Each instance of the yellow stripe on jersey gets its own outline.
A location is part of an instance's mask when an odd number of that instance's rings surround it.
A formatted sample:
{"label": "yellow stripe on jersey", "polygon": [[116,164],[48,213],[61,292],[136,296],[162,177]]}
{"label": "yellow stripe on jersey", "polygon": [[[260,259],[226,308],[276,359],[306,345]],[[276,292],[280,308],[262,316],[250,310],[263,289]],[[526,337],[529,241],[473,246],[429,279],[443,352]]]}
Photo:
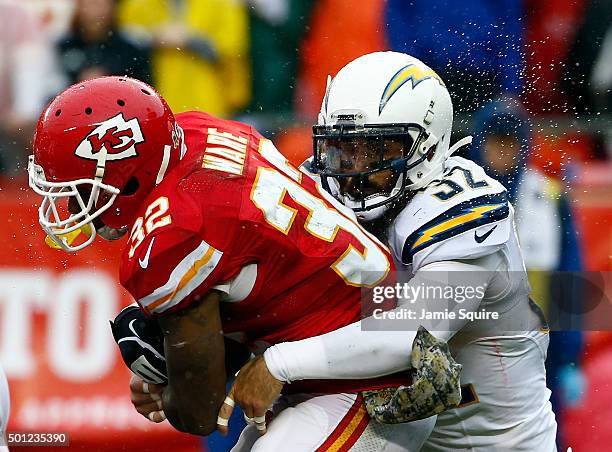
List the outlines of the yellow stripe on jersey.
{"label": "yellow stripe on jersey", "polygon": [[507,193],[505,191],[498,193],[488,194],[467,200],[453,206],[413,231],[405,240],[402,252],[402,262],[407,265],[411,263],[414,255],[421,250],[427,247],[483,225],[492,223],[508,217],[510,210]]}
{"label": "yellow stripe on jersey", "polygon": [[222,255],[220,251],[211,246],[203,240],[200,245],[192,252],[185,257],[175,268],[172,272],[167,282],[162,286],[158,288],[150,294],[140,299],[139,303],[147,312],[152,313],[157,311],[162,312],[179,303],[204,282],[216,267]]}
{"label": "yellow stripe on jersey", "polygon": [[472,209],[472,211],[451,219],[445,221],[424,231],[421,236],[412,246],[413,249],[431,240],[436,236],[461,225],[484,217],[486,213],[503,207],[503,204],[498,204],[494,205],[491,205],[476,207]]}

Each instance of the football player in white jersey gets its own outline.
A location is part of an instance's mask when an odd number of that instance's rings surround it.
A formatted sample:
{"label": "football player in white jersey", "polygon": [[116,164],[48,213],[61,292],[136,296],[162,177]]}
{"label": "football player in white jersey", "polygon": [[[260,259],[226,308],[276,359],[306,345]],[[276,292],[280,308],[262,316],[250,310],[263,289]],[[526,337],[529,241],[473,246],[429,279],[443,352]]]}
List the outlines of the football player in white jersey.
{"label": "football player in white jersey", "polygon": [[[455,272],[471,275],[465,283],[486,288],[480,295],[462,303],[454,303],[450,310],[498,312],[498,318],[471,321],[469,317],[457,315],[443,324],[421,320],[434,335],[448,342],[457,361],[462,364],[463,404],[438,415],[434,429],[422,450],[431,451],[469,450],[476,451],[555,451],[556,422],[549,402],[550,392],[546,387],[544,363],[548,346],[547,328],[539,311],[529,297],[529,287],[514,226],[514,211],[504,188],[473,162],[451,154],[470,140],[462,140],[450,148],[453,111],[449,94],[441,78],[421,61],[402,53],[376,52],[359,58],[345,66],[329,84],[314,133],[314,156],[309,166],[326,190],[355,212],[358,218],[390,243],[398,267],[412,274],[409,284],[415,287],[435,281],[452,286],[462,283],[446,276]],[[301,379],[368,378],[404,370],[410,366],[410,347],[417,328],[403,331],[368,331],[363,327],[368,319],[327,334],[306,340],[275,345],[266,351],[263,358],[250,361],[238,376],[234,388],[237,403],[250,404],[255,413],[271,402],[278,393],[266,389],[274,379],[286,384]]]}

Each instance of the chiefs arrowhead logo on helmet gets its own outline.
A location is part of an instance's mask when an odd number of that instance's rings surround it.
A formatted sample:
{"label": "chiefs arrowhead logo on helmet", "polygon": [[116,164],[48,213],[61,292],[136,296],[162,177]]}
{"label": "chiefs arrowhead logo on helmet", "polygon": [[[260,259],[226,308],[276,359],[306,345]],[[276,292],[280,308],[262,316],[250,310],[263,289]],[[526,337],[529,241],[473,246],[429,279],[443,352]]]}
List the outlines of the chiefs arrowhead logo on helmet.
{"label": "chiefs arrowhead logo on helmet", "polygon": [[136,147],[137,144],[144,142],[144,138],[137,117],[126,121],[121,112],[119,114],[105,121],[96,124],[97,126],[77,147],[75,153],[77,156],[88,159],[99,160],[103,148],[106,152],[106,160],[119,160],[137,156]]}

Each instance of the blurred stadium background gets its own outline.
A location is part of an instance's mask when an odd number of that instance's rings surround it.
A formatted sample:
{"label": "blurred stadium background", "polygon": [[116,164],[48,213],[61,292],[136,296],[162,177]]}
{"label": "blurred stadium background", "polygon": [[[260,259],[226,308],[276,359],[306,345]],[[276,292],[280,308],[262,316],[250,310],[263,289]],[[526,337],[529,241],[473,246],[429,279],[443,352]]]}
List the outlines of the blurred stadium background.
{"label": "blurred stadium background", "polygon": [[[25,170],[34,124],[47,101],[69,84],[103,74],[128,74],[153,84],[169,102],[175,112],[196,109],[253,123],[297,165],[311,152],[310,131],[324,93],[326,77],[360,54],[387,49],[405,51],[422,59],[446,80],[457,108],[456,136],[477,133],[469,155],[494,170],[508,153],[511,166],[498,171],[511,190],[521,218],[519,231],[538,300],[547,307],[570,295],[544,273],[556,270],[611,271],[612,259],[612,0],[591,0],[313,0],[0,0],[0,228],[5,244],[0,255],[0,362],[10,378],[12,408],[9,431],[69,431],[72,447],[87,450],[225,450],[225,445],[175,433],[168,424],[152,425],[133,410],[128,395],[128,374],[117,355],[107,322],[130,299],[116,282],[118,245],[101,243],[73,257],[46,247],[36,219],[34,200],[28,190]],[[560,444],[576,451],[607,451],[612,441],[612,331],[558,332],[549,351],[549,378],[561,432]]]}

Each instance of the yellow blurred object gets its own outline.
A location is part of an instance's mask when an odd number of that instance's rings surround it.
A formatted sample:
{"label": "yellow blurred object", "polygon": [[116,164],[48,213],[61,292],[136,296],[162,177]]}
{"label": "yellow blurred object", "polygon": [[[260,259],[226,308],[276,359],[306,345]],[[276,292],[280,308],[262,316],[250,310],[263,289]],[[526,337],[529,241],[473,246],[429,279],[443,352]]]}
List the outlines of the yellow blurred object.
{"label": "yellow blurred object", "polygon": [[545,315],[548,315],[549,311],[550,291],[550,272],[537,269],[528,269],[528,279],[531,287],[530,298],[541,308]]}
{"label": "yellow blurred object", "polygon": [[[170,2],[166,0],[125,0],[119,3],[118,22],[121,29],[137,37],[143,33],[167,44],[159,46],[154,50],[152,59],[154,84],[175,112],[191,110],[202,110],[214,115],[228,117],[245,106],[250,101],[250,74],[248,54],[248,12],[246,2],[235,0],[184,0],[180,2]],[[217,55],[217,61],[208,61],[192,52],[176,45],[175,41],[184,40],[188,35],[209,41]]]}
{"label": "yellow blurred object", "polygon": [[[90,224],[86,224],[86,225],[71,232],[64,234],[58,234],[57,238],[63,239],[66,244],[70,245],[82,234],[86,235],[87,237],[91,236],[93,232]],[[47,235],[45,239],[45,243],[51,248],[56,249],[62,249],[61,245],[56,242],[51,236]],[[62,230],[55,230],[55,232],[59,232]]]}

